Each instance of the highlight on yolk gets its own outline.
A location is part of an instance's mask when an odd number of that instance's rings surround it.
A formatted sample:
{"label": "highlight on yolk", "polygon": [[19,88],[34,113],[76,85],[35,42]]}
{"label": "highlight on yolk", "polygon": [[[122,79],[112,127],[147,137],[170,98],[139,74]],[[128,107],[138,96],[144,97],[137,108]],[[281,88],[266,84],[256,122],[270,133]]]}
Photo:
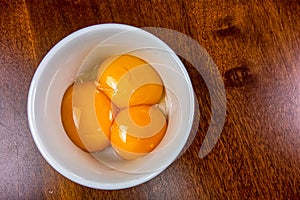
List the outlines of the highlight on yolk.
{"label": "highlight on yolk", "polygon": [[91,152],[100,151],[109,146],[110,129],[111,127],[115,110],[114,106],[112,105],[110,101],[102,92],[98,91],[96,85],[91,81],[82,83],[74,84],[69,87],[65,93],[62,101],[61,112],[62,122],[65,130],[68,136],[77,146],[86,151]]}
{"label": "highlight on yolk", "polygon": [[151,65],[145,61],[137,57],[130,55],[121,55],[121,56],[109,58],[101,63],[98,69],[97,75],[97,79],[99,83],[99,87],[111,100],[118,108],[123,108],[131,106],[142,105],[150,105],[158,103],[163,93],[163,84],[161,79],[159,75]]}
{"label": "highlight on yolk", "polygon": [[153,106],[145,105],[137,106],[126,108],[120,111],[117,115],[111,129],[111,144],[115,151],[123,158],[128,160],[135,159],[144,155],[152,151],[161,141],[164,136],[166,131],[167,125],[166,119],[162,112],[157,108]]}

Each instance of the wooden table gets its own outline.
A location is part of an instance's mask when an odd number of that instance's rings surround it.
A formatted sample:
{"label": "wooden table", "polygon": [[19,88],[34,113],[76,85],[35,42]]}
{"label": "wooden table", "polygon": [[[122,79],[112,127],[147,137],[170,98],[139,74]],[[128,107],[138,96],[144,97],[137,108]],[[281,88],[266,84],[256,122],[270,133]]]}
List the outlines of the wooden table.
{"label": "wooden table", "polygon": [[[55,1],[22,0],[12,1],[0,0],[0,147],[0,199],[185,199],[300,199],[300,21],[300,0],[272,1],[237,0],[239,1],[204,0],[182,1],[178,0],[124,1],[71,0]],[[197,155],[209,125],[211,114],[208,90],[201,76],[185,62],[197,95],[201,111],[200,122],[196,138],[188,150],[160,175],[146,183],[129,189],[113,191],[97,190],[81,186],[65,178],[48,165],[38,151],[32,139],[28,125],[26,104],[29,86],[34,73],[39,63],[53,45],[72,32],[91,25],[110,22],[121,23],[141,27],[161,27],[175,30],[184,33],[200,43],[212,57],[221,73],[225,84],[227,103],[227,114],[224,128],[216,145],[209,155],[201,159]]]}

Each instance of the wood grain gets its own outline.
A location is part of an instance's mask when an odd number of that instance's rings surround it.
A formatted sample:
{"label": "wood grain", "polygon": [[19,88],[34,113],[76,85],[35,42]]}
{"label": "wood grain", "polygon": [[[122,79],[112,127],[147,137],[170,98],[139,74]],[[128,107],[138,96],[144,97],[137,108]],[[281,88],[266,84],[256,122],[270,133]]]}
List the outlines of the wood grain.
{"label": "wood grain", "polygon": [[[300,2],[296,0],[279,1],[275,0],[258,1],[254,0],[194,0],[190,1],[160,0],[142,1],[52,0],[27,0],[8,1],[0,0],[0,159],[0,199],[300,199],[300,42]],[[164,172],[147,183],[128,189],[113,191],[103,191],[84,187],[70,181],[56,172],[44,161],[32,140],[27,122],[26,108],[27,96],[31,79],[39,63],[53,45],[69,34],[86,26],[110,22],[128,24],[139,27],[160,27],[172,29],[186,34],[201,44],[213,58],[221,73],[225,82],[227,101],[227,111],[226,122],[220,139],[210,154],[202,159],[198,158],[198,153],[210,121],[210,100],[207,88],[201,76],[184,60],[189,73],[198,99],[201,111],[200,122],[197,135],[190,148]]]}

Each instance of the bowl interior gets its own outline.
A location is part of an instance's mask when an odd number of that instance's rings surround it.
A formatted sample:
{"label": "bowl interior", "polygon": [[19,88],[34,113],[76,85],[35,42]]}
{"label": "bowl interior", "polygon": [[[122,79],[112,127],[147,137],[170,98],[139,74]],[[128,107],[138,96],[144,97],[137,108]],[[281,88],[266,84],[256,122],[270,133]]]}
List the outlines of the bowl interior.
{"label": "bowl interior", "polygon": [[[89,187],[101,189],[118,189],[130,187],[145,182],[158,174],[176,159],[184,145],[189,135],[192,124],[194,111],[194,98],[191,83],[184,66],[171,49],[160,40],[149,33],[133,27],[119,24],[103,24],[89,27],[78,31],[70,35],[53,47],[40,64],[33,78],[28,97],[28,119],[33,138],[39,150],[48,163],[64,176],[78,183]],[[155,152],[135,161],[114,163],[108,167],[105,162],[99,162],[94,155],[83,152],[72,143],[64,131],[61,121],[60,110],[62,98],[65,91],[79,73],[92,67],[108,56],[117,55],[128,52],[135,55],[151,63],[161,76],[167,89],[167,97],[170,104],[169,123],[166,135]],[[111,168],[116,168],[122,170],[115,170]]]}

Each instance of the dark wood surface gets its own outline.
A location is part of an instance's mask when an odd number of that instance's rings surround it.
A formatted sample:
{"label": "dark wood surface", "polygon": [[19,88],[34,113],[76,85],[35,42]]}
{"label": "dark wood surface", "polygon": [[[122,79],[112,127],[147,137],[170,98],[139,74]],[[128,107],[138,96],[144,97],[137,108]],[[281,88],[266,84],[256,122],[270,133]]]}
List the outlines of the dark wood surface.
{"label": "dark wood surface", "polygon": [[[0,199],[218,199],[300,199],[300,10],[300,0],[271,1],[237,0],[206,0],[180,1],[171,0],[133,1],[67,0],[59,1],[19,0],[15,1],[0,0]],[[209,155],[201,160],[197,155],[210,121],[210,103],[208,91],[201,77],[185,62],[193,83],[199,101],[201,112],[201,119],[196,138],[187,152],[161,174],[148,182],[133,188],[115,191],[105,191],[92,189],[78,185],[63,177],[45,162],[33,142],[28,126],[26,105],[29,86],[34,73],[39,63],[52,46],[69,34],[83,27],[108,22],[122,23],[141,27],[150,26],[167,28],[179,31],[193,38],[206,48],[218,67],[225,82],[227,101],[227,112],[225,125],[219,141]]]}

